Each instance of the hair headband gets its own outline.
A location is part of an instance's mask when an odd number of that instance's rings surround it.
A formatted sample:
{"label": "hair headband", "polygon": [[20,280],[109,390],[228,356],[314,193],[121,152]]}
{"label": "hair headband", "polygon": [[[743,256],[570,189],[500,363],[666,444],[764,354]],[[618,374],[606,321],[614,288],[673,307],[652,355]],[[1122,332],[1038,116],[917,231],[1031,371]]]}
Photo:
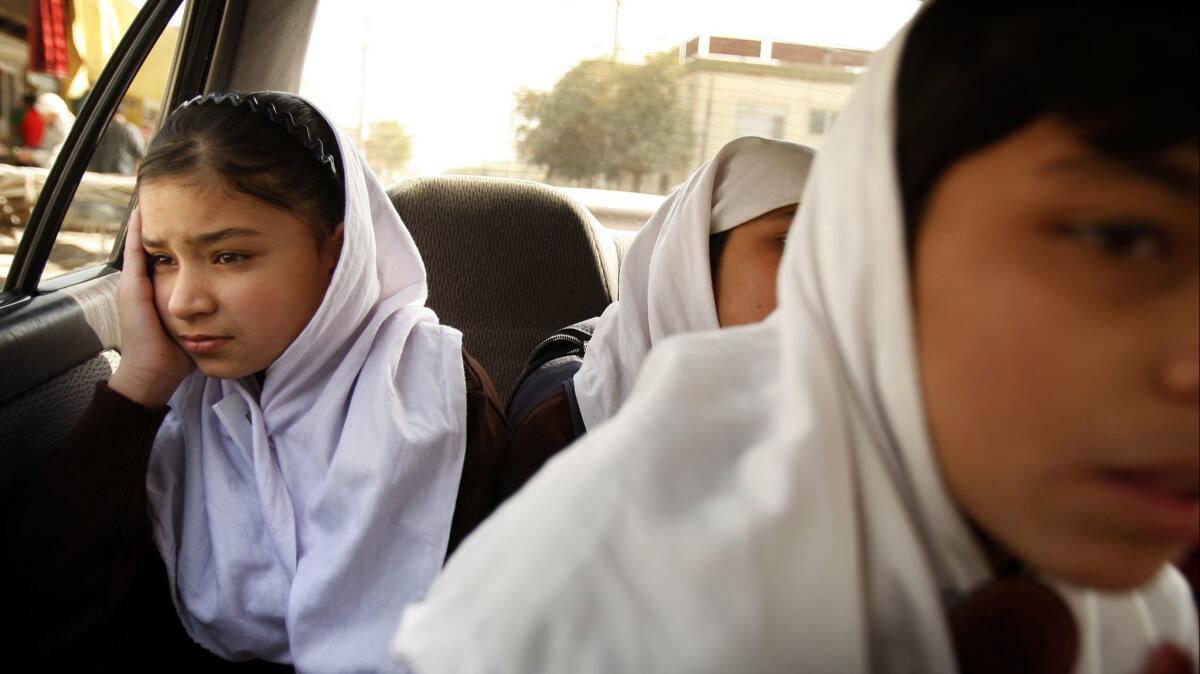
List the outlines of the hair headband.
{"label": "hair headband", "polygon": [[256,94],[246,95],[235,93],[211,93],[194,97],[180,105],[178,109],[193,105],[219,105],[223,104],[247,108],[253,113],[266,116],[271,122],[283,126],[287,132],[298,137],[305,146],[314,153],[314,157],[322,164],[326,165],[334,176],[338,175],[336,163],[333,157],[325,151],[323,142],[314,136],[308,126],[295,120],[291,112],[281,112],[273,102],[262,102]]}

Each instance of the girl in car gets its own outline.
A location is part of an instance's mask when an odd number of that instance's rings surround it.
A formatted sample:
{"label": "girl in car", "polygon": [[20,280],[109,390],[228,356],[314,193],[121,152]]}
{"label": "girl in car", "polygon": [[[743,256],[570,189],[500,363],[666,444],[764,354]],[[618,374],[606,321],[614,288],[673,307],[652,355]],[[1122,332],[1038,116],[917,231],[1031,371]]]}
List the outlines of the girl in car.
{"label": "girl in car", "polygon": [[656,348],[620,414],[551,464],[464,545],[424,601],[407,609],[395,649],[418,674],[490,672],[1194,672],[1198,645],[1196,611],[1173,561],[1195,542],[1200,526],[1200,218],[1198,129],[1200,53],[1194,49],[1195,3],[976,2],[935,0],[871,63],[814,166],[779,274],[779,309],[762,324],[737,330],[687,335]]}
{"label": "girl in car", "polygon": [[[636,236],[621,266],[620,300],[609,306],[597,322],[578,371],[543,399],[516,406],[530,410],[519,419],[510,403],[511,433],[505,454],[501,491],[506,496],[515,491],[551,457],[585,432],[614,415],[628,396],[645,359],[654,345],[672,335],[759,322],[775,308],[775,280],[782,252],[814,153],[804,145],[747,136],[729,143],[670,195]],[[527,394],[518,386],[514,401]]]}
{"label": "girl in car", "polygon": [[21,646],[49,662],[78,659],[122,670],[139,661],[218,667],[222,660],[275,663],[310,672],[391,671],[386,645],[402,606],[421,597],[451,549],[490,511],[503,420],[489,378],[462,349],[461,336],[424,307],[427,276],[419,253],[385,192],[349,140],[307,101],[290,94],[265,92],[200,96],[174,111],[154,140],[138,173],[139,208],[131,218],[118,294],[123,343],[121,364],[109,383],[98,386],[91,408],[21,505],[29,520],[21,538],[26,641]]}

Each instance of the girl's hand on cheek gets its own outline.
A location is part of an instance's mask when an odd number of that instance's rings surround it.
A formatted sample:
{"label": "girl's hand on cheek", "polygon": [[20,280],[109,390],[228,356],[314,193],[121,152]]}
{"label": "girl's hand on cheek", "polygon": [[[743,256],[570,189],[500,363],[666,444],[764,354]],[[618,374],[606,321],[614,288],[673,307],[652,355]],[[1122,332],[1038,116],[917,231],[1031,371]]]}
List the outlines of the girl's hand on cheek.
{"label": "girl's hand on cheek", "polygon": [[124,265],[117,290],[122,359],[109,385],[113,390],[142,405],[153,408],[164,406],[179,384],[195,367],[194,361],[167,334],[156,311],[153,284],[147,272],[145,251],[142,244],[140,209],[135,209],[130,219],[124,251]]}

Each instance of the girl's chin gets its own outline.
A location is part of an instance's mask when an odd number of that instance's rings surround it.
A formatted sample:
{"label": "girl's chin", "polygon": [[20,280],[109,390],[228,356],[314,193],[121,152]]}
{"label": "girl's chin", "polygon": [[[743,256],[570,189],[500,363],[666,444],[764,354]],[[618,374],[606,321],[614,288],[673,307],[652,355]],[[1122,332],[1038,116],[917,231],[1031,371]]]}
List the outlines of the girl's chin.
{"label": "girl's chin", "polygon": [[1181,542],[1174,545],[1166,542],[1152,544],[1140,539],[1089,540],[1086,544],[1034,550],[1015,550],[1003,545],[972,520],[971,527],[993,570],[1011,568],[1016,563],[1068,584],[1111,592],[1123,592],[1135,589],[1152,580],[1163,568],[1184,555],[1191,548],[1190,544]]}
{"label": "girl's chin", "polygon": [[255,374],[266,368],[254,367],[230,363],[218,362],[201,358],[194,358],[198,369],[204,376],[215,379],[238,380]]}
{"label": "girl's chin", "polygon": [[1133,590],[1153,580],[1172,560],[1181,555],[1178,550],[1167,548],[1151,551],[1142,546],[1131,546],[1131,549],[1115,549],[1104,554],[1096,554],[1086,557],[1078,556],[1061,565],[1049,564],[1039,567],[1054,578],[1070,584],[1110,592],[1124,592]]}

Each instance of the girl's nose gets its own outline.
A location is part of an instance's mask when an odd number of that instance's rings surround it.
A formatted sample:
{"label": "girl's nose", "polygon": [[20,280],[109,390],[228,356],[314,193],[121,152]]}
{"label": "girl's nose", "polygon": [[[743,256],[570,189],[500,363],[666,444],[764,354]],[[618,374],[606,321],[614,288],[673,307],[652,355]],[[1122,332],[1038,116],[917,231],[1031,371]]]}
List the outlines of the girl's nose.
{"label": "girl's nose", "polygon": [[182,320],[189,320],[196,317],[212,313],[216,307],[215,299],[209,289],[204,275],[183,267],[176,273],[168,302],[168,310],[173,317]]}
{"label": "girl's nose", "polygon": [[1171,398],[1185,404],[1195,407],[1200,399],[1200,275],[1196,275],[1182,288],[1171,318],[1177,321],[1178,331],[1174,333],[1170,349],[1159,363],[1158,379],[1162,390]]}
{"label": "girl's nose", "polygon": [[1200,395],[1200,345],[1191,345],[1167,357],[1161,366],[1160,381],[1165,392],[1172,397],[1188,403],[1194,405]]}

